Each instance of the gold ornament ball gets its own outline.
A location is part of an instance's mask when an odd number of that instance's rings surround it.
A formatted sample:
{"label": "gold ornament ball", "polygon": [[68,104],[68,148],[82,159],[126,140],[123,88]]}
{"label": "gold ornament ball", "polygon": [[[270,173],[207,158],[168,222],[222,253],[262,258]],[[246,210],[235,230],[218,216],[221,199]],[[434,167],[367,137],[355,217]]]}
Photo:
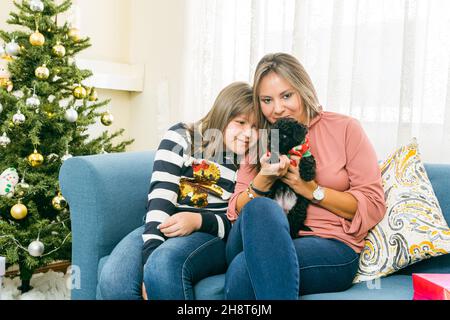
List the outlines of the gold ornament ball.
{"label": "gold ornament ball", "polygon": [[60,44],[57,44],[52,48],[53,54],[61,58],[65,56],[66,52],[66,50],[64,46]]}
{"label": "gold ornament ball", "polygon": [[27,207],[24,205],[20,203],[18,203],[11,208],[10,212],[12,217],[17,220],[21,220],[25,218],[27,216],[28,212]]}
{"label": "gold ornament ball", "polygon": [[31,34],[29,39],[30,43],[34,46],[43,46],[45,42],[45,38],[43,34],[38,31],[37,31],[32,34]]}
{"label": "gold ornament ball", "polygon": [[44,158],[40,153],[39,154],[35,148],[34,153],[28,156],[28,161],[31,166],[37,168],[35,167],[40,167],[43,163],[44,162]]}
{"label": "gold ornament ball", "polygon": [[89,101],[94,102],[98,100],[98,94],[96,90],[94,89],[92,89],[89,95]]}
{"label": "gold ornament ball", "polygon": [[114,119],[113,115],[108,112],[106,112],[101,115],[101,123],[106,126],[110,126],[113,123]]}
{"label": "gold ornament ball", "polygon": [[59,211],[60,211],[64,210],[67,206],[67,202],[65,198],[60,194],[59,195],[53,198],[52,200],[52,204],[53,208]]}
{"label": "gold ornament ball", "polygon": [[14,191],[19,197],[24,197],[28,192],[30,187],[29,184],[25,183],[26,182],[22,182],[18,184],[17,184]]}
{"label": "gold ornament ball", "polygon": [[50,74],[50,72],[46,65],[44,65],[37,68],[36,67],[35,73],[36,77],[41,80],[45,80],[49,78]]}
{"label": "gold ornament ball", "polygon": [[73,93],[74,97],[78,99],[82,99],[86,98],[87,94],[87,92],[85,88],[81,86],[77,86],[74,90]]}
{"label": "gold ornament ball", "polygon": [[71,28],[68,33],[68,35],[72,41],[77,42],[79,42],[81,38],[80,34],[80,30],[76,28]]}
{"label": "gold ornament ball", "polygon": [[0,88],[4,88],[5,89],[9,92],[11,92],[13,89],[13,85],[12,81],[8,78],[0,78]]}

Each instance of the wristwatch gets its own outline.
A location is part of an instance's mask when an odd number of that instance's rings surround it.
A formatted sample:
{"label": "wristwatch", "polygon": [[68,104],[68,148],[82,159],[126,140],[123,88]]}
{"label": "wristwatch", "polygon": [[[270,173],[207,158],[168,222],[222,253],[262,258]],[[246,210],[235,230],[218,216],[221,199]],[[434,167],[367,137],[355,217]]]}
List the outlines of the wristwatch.
{"label": "wristwatch", "polygon": [[318,204],[319,203],[323,200],[325,196],[324,190],[319,184],[316,189],[313,192],[313,196],[312,203]]}

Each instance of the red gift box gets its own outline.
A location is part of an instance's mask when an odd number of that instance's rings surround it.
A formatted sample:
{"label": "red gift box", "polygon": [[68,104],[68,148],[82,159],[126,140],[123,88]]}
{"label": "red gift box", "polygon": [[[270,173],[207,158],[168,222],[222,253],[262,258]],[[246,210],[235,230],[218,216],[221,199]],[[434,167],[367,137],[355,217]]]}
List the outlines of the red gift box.
{"label": "red gift box", "polygon": [[450,274],[418,274],[412,274],[413,281],[414,295],[413,300],[450,300]]}

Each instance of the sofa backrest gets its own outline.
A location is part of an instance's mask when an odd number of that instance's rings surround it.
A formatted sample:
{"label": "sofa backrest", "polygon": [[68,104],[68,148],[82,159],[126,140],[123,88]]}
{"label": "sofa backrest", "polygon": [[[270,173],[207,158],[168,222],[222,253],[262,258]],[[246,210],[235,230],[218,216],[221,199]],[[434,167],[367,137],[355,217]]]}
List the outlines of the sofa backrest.
{"label": "sofa backrest", "polygon": [[428,176],[432,184],[445,218],[448,224],[450,225],[450,199],[449,195],[450,183],[450,165],[438,164],[425,164],[425,168]]}
{"label": "sofa backrest", "polygon": [[[450,165],[442,164],[425,164],[425,169],[430,180],[433,186],[434,191],[438,200],[443,213],[448,225],[450,225],[450,198],[449,194],[450,184]],[[405,274],[409,275],[413,273],[450,273],[450,253],[444,255],[421,261],[399,271],[398,274]]]}

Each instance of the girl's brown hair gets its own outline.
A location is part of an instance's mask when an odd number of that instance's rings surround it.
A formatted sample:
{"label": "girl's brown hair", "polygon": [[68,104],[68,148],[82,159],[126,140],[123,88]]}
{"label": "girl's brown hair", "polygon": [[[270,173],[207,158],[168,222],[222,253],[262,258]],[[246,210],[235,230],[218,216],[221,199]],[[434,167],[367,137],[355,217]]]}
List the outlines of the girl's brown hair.
{"label": "girl's brown hair", "polygon": [[[212,108],[205,117],[194,123],[187,126],[192,141],[195,141],[195,134],[200,135],[201,143],[191,143],[191,150],[192,154],[197,154],[202,153],[204,159],[217,158],[217,152],[223,149],[223,134],[225,129],[232,119],[240,115],[248,114],[253,112],[253,92],[252,88],[249,84],[242,82],[234,82],[226,87],[220,92],[215,101]],[[208,132],[213,132],[215,131],[220,132],[220,135],[216,135],[208,136]]]}

